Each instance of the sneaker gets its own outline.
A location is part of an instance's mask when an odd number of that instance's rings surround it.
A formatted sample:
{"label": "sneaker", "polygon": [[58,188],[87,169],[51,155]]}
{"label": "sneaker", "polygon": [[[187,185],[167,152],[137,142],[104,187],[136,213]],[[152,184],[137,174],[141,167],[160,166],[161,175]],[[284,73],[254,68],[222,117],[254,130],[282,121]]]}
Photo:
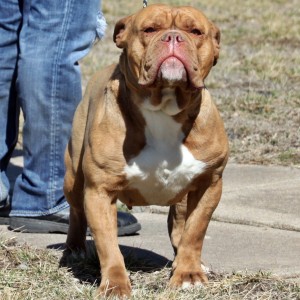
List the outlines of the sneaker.
{"label": "sneaker", "polygon": [[[69,225],[69,208],[67,208],[54,214],[50,215],[35,217],[9,217],[9,226],[11,230],[33,233],[67,233]],[[117,212],[118,222],[118,236],[130,235],[134,234],[141,229],[141,225],[134,216],[128,213],[122,212]],[[90,231],[88,230],[87,234],[90,235]]]}

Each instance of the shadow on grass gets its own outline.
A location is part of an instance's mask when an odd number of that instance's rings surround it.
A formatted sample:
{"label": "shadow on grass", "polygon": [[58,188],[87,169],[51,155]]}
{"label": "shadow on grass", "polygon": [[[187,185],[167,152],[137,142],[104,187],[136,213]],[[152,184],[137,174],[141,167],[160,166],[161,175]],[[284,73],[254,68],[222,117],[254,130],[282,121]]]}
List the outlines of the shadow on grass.
{"label": "shadow on grass", "polygon": [[[64,244],[57,244],[48,246],[48,248],[63,250],[63,255],[60,261],[60,267],[66,267],[72,272],[73,276],[82,282],[87,282],[93,284],[99,284],[101,279],[99,261],[93,241],[86,241],[86,253],[72,253],[67,249],[66,249]],[[170,267],[172,262],[165,257],[151,251],[141,248],[119,245],[120,249],[125,261],[126,269],[135,272],[141,271],[151,273],[162,269],[166,267]]]}

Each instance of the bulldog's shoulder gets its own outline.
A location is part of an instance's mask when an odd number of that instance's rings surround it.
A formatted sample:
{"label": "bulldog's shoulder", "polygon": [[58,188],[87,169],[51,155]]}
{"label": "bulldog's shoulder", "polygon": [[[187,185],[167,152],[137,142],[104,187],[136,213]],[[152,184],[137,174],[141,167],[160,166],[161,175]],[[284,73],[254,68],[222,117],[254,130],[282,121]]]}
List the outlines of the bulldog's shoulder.
{"label": "bulldog's shoulder", "polygon": [[118,64],[113,64],[111,65],[106,67],[106,68],[99,70],[96,72],[94,74],[89,81],[89,82],[87,86],[86,93],[92,96],[95,96],[103,93],[104,90],[110,85],[111,85],[110,82],[119,81],[122,75],[120,71],[119,66]]}

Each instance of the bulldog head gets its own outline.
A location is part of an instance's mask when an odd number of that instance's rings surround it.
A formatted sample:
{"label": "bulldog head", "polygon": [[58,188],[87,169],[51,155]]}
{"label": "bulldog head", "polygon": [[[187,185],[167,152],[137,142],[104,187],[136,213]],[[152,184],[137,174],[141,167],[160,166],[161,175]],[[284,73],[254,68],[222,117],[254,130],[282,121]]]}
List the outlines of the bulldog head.
{"label": "bulldog head", "polygon": [[218,28],[206,18],[204,14],[198,10],[192,7],[172,7],[165,5],[151,5],[128,17],[122,19],[116,24],[114,32],[114,41],[119,48],[123,48],[123,53],[120,60],[121,68],[128,81],[132,84],[151,88],[159,86],[177,86],[200,89],[204,86],[204,80],[208,74],[212,66],[216,64],[219,54],[220,33]]}

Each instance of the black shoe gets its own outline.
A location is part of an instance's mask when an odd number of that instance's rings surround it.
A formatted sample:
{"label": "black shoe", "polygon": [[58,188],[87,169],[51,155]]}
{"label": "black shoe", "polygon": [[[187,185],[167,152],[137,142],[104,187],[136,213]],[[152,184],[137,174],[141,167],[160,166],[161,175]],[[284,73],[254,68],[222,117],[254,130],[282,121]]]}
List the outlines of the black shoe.
{"label": "black shoe", "polygon": [[69,208],[67,208],[54,214],[42,216],[34,217],[10,217],[9,222],[9,227],[11,230],[24,232],[31,233],[67,233],[69,225]]}
{"label": "black shoe", "polygon": [[[17,231],[27,232],[34,233],[67,233],[69,225],[69,208],[66,209],[51,215],[42,216],[38,217],[11,217],[9,220],[9,225],[10,229]],[[122,212],[118,212],[118,236],[131,235],[135,233],[141,229],[141,225],[138,223],[136,218],[132,214]],[[90,235],[90,230],[86,233]]]}
{"label": "black shoe", "polygon": [[3,208],[0,208],[0,225],[8,225],[9,223],[9,214],[11,209],[9,205]]}
{"label": "black shoe", "polygon": [[129,213],[118,211],[117,214],[117,220],[118,232],[118,236],[122,236],[135,234],[137,231],[141,230],[141,225],[133,215]]}

